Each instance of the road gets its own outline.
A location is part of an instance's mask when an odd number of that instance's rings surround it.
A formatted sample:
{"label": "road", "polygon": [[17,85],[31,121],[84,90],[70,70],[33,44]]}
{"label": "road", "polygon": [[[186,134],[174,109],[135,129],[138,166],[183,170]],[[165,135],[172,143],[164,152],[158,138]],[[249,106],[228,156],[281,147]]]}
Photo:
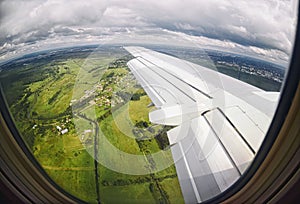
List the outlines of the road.
{"label": "road", "polygon": [[77,116],[92,123],[95,129],[94,142],[94,161],[95,177],[96,187],[97,203],[99,204],[101,203],[100,198],[99,178],[98,165],[98,153],[99,135],[99,126],[98,126],[96,121],[90,119],[85,116],[78,113]]}

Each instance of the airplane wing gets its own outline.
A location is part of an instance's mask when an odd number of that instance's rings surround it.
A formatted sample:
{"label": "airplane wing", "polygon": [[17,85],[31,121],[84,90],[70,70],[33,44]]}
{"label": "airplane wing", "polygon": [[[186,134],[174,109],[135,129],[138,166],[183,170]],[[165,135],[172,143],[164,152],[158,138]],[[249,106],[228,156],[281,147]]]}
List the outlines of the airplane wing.
{"label": "airplane wing", "polygon": [[210,69],[178,58],[141,47],[128,46],[124,48],[136,58],[128,61],[128,66],[134,75],[157,108],[149,114],[150,121],[157,124],[176,126],[167,133],[182,192],[186,203],[198,203],[208,199],[225,190],[237,180],[246,169],[256,154],[265,135],[274,113],[279,95],[277,92],[267,92],[258,88]]}

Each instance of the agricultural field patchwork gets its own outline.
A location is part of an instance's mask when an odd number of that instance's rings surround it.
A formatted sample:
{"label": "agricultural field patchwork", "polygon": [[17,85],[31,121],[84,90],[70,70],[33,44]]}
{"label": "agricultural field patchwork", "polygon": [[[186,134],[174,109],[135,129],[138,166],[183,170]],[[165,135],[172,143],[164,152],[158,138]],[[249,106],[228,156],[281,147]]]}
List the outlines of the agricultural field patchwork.
{"label": "agricultural field patchwork", "polygon": [[[175,166],[171,165],[166,169],[156,173],[141,175],[133,175],[116,172],[95,161],[97,155],[105,154],[113,162],[119,162],[121,158],[107,150],[103,151],[98,146],[101,141],[99,136],[100,132],[115,147],[122,152],[145,157],[145,161],[149,168],[156,166],[155,161],[151,158],[151,154],[161,151],[168,146],[168,140],[166,134],[168,127],[154,125],[149,122],[148,113],[155,108],[147,106],[152,102],[137,83],[125,64],[132,58],[124,51],[113,52],[113,50],[107,54],[103,52],[97,53],[90,53],[83,55],[73,53],[57,59],[51,59],[45,58],[36,62],[24,63],[1,73],[1,79],[11,112],[19,131],[29,148],[50,177],[59,185],[68,192],[85,201],[93,203],[140,203],[183,203]],[[164,153],[169,160],[173,157],[169,149]],[[91,56],[87,59],[83,57]]]}

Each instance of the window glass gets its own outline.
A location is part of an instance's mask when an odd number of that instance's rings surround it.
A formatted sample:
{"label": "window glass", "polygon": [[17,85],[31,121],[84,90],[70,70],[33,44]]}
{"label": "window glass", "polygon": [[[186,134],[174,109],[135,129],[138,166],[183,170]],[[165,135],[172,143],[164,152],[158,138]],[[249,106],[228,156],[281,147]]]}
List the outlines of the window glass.
{"label": "window glass", "polygon": [[23,139],[37,160],[53,180],[71,194],[90,203],[196,203],[210,199],[230,187],[248,168],[260,147],[274,114],[291,53],[295,34],[297,1],[256,0],[252,1],[157,1],[71,1],[11,1],[5,0],[0,3],[0,82],[12,117]]}

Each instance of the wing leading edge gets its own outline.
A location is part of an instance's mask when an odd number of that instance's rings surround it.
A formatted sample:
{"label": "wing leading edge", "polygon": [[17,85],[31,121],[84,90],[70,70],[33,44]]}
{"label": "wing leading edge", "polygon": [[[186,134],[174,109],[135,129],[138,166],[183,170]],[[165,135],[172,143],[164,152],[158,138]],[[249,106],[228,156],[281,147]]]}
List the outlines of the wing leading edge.
{"label": "wing leading edge", "polygon": [[265,135],[275,110],[279,93],[267,92],[243,82],[202,66],[161,53],[141,47],[129,46],[124,48],[135,57],[127,63],[129,68],[153,102],[157,109],[149,113],[150,121],[157,124],[176,126],[167,133],[182,192],[186,203],[197,203],[208,199],[223,191],[235,182],[246,169],[252,160],[259,148]]}

